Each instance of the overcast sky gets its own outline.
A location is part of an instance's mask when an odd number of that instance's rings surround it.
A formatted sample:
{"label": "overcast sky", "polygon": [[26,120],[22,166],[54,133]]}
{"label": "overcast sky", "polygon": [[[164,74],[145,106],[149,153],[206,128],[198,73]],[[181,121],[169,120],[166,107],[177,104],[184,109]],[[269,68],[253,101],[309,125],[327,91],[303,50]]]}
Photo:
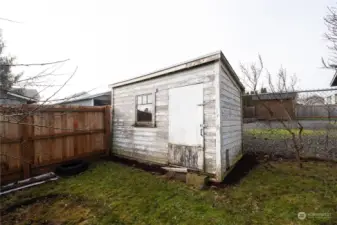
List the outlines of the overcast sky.
{"label": "overcast sky", "polygon": [[[301,89],[328,88],[334,72],[321,69],[321,57],[328,57],[328,52],[323,35],[326,30],[323,19],[327,12],[327,6],[333,6],[335,1],[325,0],[286,0],[282,1],[266,0],[226,0],[221,1],[209,0],[149,1],[145,0],[139,1],[73,1],[58,0],[54,1],[26,1],[6,0],[1,2],[0,17],[18,21],[22,23],[12,23],[0,20],[0,24],[7,47],[7,52],[17,57],[18,62],[23,63],[45,62],[70,58],[69,62],[59,70],[70,72],[78,65],[78,71],[68,87],[61,93],[66,94],[88,90],[95,87],[106,89],[108,84],[137,76],[218,50],[222,50],[236,72],[240,76],[239,62],[248,63],[257,60],[257,54],[261,54],[267,68],[272,72],[276,72],[281,65],[290,73],[296,73],[300,81],[299,85]],[[32,70],[26,70],[26,74],[31,74]]]}

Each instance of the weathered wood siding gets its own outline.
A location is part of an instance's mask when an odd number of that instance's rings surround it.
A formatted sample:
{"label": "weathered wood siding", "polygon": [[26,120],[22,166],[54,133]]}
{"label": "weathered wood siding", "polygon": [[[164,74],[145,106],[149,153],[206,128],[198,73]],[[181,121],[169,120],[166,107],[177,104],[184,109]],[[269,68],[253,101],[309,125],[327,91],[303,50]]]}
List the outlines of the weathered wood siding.
{"label": "weathered wood siding", "polygon": [[[121,156],[128,157],[143,161],[147,161],[168,164],[168,95],[169,89],[194,84],[203,83],[204,97],[204,122],[207,127],[205,129],[205,170],[210,173],[215,173],[215,86],[214,79],[217,69],[218,63],[212,62],[198,67],[176,72],[173,74],[163,76],[140,82],[119,87],[113,88],[112,92],[113,116],[113,153]],[[152,93],[156,90],[155,96],[156,108],[155,112],[156,128],[144,128],[134,127],[135,119],[135,96],[141,94]]]}
{"label": "weathered wood siding", "polygon": [[220,108],[221,116],[220,114],[221,124],[220,132],[221,140],[221,167],[223,172],[228,168],[233,165],[238,157],[241,153],[242,147],[242,115],[241,94],[241,90],[237,84],[229,74],[228,70],[222,65],[220,65],[220,74],[219,78],[220,86]]}

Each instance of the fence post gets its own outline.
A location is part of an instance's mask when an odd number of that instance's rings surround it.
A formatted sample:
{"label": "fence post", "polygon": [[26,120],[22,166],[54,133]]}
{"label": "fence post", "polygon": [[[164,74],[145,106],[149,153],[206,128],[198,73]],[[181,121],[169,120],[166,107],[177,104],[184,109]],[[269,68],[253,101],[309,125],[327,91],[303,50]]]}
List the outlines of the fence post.
{"label": "fence post", "polygon": [[28,139],[29,139],[29,125],[26,124],[29,123],[29,119],[27,118],[31,115],[25,115],[25,113],[29,113],[28,111],[28,107],[27,105],[23,105],[22,109],[23,109],[24,118],[20,125],[19,123],[19,125],[21,134],[20,154],[20,159],[23,172],[23,177],[24,179],[29,178],[31,174],[30,155],[31,150],[30,146],[31,146]]}
{"label": "fence post", "polygon": [[105,143],[106,155],[109,156],[111,152],[111,133],[111,113],[110,106],[105,106],[104,115],[104,120],[105,138]]}

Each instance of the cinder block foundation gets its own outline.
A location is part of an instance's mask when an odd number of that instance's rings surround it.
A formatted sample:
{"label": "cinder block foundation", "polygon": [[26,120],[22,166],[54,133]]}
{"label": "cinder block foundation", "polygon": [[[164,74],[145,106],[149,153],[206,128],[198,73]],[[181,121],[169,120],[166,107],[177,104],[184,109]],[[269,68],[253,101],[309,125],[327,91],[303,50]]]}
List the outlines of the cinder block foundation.
{"label": "cinder block foundation", "polygon": [[207,176],[194,173],[187,173],[186,176],[186,184],[194,186],[198,188],[204,188],[207,184],[209,180],[209,177]]}

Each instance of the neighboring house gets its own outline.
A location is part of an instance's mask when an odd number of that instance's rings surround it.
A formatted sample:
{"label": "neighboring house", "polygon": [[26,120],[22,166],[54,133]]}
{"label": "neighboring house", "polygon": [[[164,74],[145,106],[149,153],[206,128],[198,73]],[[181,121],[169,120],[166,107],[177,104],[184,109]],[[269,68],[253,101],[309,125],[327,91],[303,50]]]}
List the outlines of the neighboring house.
{"label": "neighboring house", "polygon": [[[257,119],[262,120],[279,120],[277,119],[287,120],[290,115],[290,118],[295,118],[295,108],[297,96],[297,92],[290,92],[286,93],[267,93],[259,94],[259,98],[255,95],[252,96],[253,105],[255,106],[255,115]],[[272,115],[269,111],[269,108],[273,112]]]}
{"label": "neighboring house", "polygon": [[324,105],[325,101],[326,100],[322,97],[317,95],[313,95],[313,96],[308,97],[301,100],[301,104],[306,105]]}
{"label": "neighboring house", "polygon": [[56,104],[67,105],[86,106],[99,106],[110,105],[111,103],[111,92],[109,91],[110,92],[106,92],[95,94],[90,95],[84,92],[81,93],[76,95],[71,96],[70,95],[69,100],[67,100]]}
{"label": "neighboring house", "polygon": [[182,63],[148,74],[110,85],[112,97],[113,121],[113,148],[112,152],[116,155],[152,163],[167,164],[184,167],[192,170],[201,171],[214,176],[218,181],[222,180],[226,171],[235,164],[242,154],[242,107],[241,98],[244,88],[231,66],[221,51]]}
{"label": "neighboring house", "polygon": [[328,104],[337,104],[337,94],[332,94],[334,95],[331,95],[325,98],[325,103]]}
{"label": "neighboring house", "polygon": [[17,88],[13,88],[9,91],[8,91],[1,93],[0,100],[0,104],[33,104],[39,101],[40,99],[40,97],[38,91],[35,89]]}

